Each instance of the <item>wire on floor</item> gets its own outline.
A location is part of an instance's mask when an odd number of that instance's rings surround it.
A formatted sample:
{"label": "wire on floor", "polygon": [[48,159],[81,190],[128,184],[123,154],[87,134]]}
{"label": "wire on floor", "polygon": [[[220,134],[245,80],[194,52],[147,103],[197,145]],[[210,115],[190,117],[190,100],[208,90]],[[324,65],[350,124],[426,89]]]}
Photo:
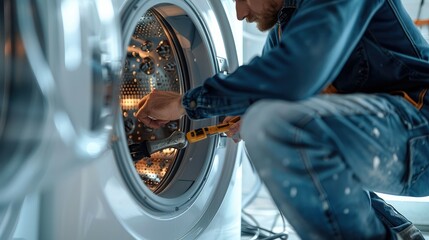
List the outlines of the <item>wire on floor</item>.
{"label": "wire on floor", "polygon": [[[276,216],[270,231],[266,228],[260,227],[258,221],[250,214],[245,211],[245,208],[252,203],[257,196],[260,190],[262,185],[261,181],[256,173],[256,170],[251,162],[250,163],[252,169],[256,178],[256,182],[252,192],[243,198],[243,202],[241,224],[241,233],[242,237],[250,237],[250,240],[276,240],[274,239],[284,240],[288,239],[288,235],[289,234],[285,233],[286,229],[286,222],[284,216],[279,212]],[[280,234],[273,231],[274,228],[277,223],[279,216],[283,222],[283,230]],[[246,149],[245,151],[247,156],[250,161],[250,159]],[[253,222],[251,223],[247,220],[248,219]]]}
{"label": "wire on floor", "polygon": [[241,228],[241,232],[242,236],[247,236],[252,237],[248,240],[276,240],[274,239],[284,240],[288,239],[288,234],[283,232],[281,233],[277,233],[267,229],[259,226],[258,222],[249,214],[243,211],[244,216],[245,215],[253,221],[253,224],[247,221],[246,219],[242,218]]}

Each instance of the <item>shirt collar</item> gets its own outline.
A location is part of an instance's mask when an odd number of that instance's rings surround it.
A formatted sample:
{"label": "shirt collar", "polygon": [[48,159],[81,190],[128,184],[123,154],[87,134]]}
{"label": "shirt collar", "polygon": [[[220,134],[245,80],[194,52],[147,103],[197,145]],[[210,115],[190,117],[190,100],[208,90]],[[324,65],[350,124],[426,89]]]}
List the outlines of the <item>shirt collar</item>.
{"label": "shirt collar", "polygon": [[277,16],[278,20],[278,21],[280,24],[290,19],[290,16],[297,7],[297,0],[284,0],[284,1],[283,5]]}

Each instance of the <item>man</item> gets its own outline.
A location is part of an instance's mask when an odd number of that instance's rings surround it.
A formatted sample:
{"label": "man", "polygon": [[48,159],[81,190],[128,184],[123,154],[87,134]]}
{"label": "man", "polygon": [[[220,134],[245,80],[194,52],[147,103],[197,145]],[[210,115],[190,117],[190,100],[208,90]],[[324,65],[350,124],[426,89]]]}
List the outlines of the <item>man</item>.
{"label": "man", "polygon": [[256,22],[260,30],[268,30],[277,25],[270,34],[264,54],[227,76],[219,74],[207,79],[203,85],[187,92],[183,96],[170,92],[154,91],[142,99],[137,116],[146,125],[156,128],[185,114],[192,119],[208,118],[214,116],[243,115],[240,131],[253,163],[276,203],[302,239],[422,239],[421,233],[413,225],[373,193],[366,190],[409,196],[429,196],[429,125],[428,121],[429,111],[429,46],[413,23],[399,0],[236,0],[237,18]]}

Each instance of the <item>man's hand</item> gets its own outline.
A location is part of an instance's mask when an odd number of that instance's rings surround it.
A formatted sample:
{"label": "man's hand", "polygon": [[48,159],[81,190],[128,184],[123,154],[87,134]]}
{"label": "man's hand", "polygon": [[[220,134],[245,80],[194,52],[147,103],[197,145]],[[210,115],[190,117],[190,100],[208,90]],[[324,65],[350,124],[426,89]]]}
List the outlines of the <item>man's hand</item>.
{"label": "man's hand", "polygon": [[153,128],[159,128],[163,126],[170,121],[179,119],[181,116],[185,115],[185,110],[181,104],[181,100],[182,96],[178,93],[169,91],[165,91],[153,90],[151,93],[143,97],[140,101],[138,105],[139,109],[136,114],[136,117],[147,126]]}
{"label": "man's hand", "polygon": [[[226,132],[226,135],[231,138],[236,143],[240,141],[241,141],[240,134],[239,134],[241,122],[241,120],[238,121],[231,125],[228,132]],[[226,116],[222,123],[227,123],[231,121],[231,119],[235,118],[235,116]]]}

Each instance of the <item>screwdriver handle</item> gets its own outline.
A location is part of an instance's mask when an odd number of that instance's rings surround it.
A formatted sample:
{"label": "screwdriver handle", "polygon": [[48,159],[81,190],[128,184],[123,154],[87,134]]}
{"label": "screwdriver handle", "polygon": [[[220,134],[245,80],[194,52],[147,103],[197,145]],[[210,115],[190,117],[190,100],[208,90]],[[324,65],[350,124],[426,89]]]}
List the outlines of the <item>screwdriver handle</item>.
{"label": "screwdriver handle", "polygon": [[227,132],[229,130],[230,126],[239,121],[241,117],[237,116],[226,123],[219,124],[214,126],[210,126],[193,130],[189,132],[186,135],[186,139],[190,142],[188,143],[193,143],[205,139],[210,135]]}

